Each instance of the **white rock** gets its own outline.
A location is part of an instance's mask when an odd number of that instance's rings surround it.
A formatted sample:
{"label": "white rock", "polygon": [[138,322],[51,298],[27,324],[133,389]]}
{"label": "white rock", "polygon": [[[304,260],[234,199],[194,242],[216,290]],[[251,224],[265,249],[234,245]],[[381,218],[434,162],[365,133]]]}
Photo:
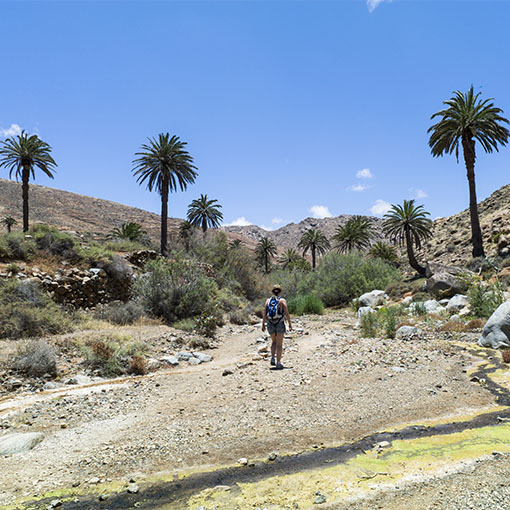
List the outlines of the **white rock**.
{"label": "white rock", "polygon": [[458,314],[461,318],[464,317],[469,316],[471,313],[471,307],[469,306],[465,306],[465,307],[461,309],[458,313]]}
{"label": "white rock", "polygon": [[359,308],[357,312],[357,317],[359,318],[367,314],[371,313],[375,313],[375,310],[369,306],[363,306]]}
{"label": "white rock", "polygon": [[359,304],[364,307],[365,306],[372,307],[380,305],[383,305],[388,298],[387,294],[381,290],[374,290],[364,294],[358,298]]}
{"label": "white rock", "polygon": [[435,300],[428,300],[424,302],[425,310],[426,308],[427,313],[440,313],[446,309],[442,306],[441,306],[439,302]]}
{"label": "white rock", "polygon": [[5,435],[0,437],[0,455],[5,455],[21,453],[32,449],[43,440],[45,434],[37,432],[32,432],[30,433],[14,433]]}
{"label": "white rock", "polygon": [[188,359],[188,363],[191,365],[199,365],[201,362],[201,360],[195,357],[192,357]]}
{"label": "white rock", "polygon": [[411,304],[413,299],[412,296],[408,296],[403,299],[402,299],[401,303],[403,306],[407,306]]}
{"label": "white rock", "polygon": [[457,294],[451,298],[448,303],[446,307],[447,311],[451,313],[456,313],[463,309],[464,307],[469,305],[469,298],[465,295],[461,294]]}
{"label": "white rock", "polygon": [[494,312],[488,320],[482,332],[482,335],[478,341],[479,345],[484,347],[499,348],[506,348],[510,347],[510,300],[500,305]]}
{"label": "white rock", "polygon": [[462,323],[460,316],[456,314],[454,314],[449,318],[450,322]]}
{"label": "white rock", "polygon": [[212,357],[211,355],[205,353],[197,352],[193,352],[193,356],[198,359],[202,362],[207,362],[211,361]]}
{"label": "white rock", "polygon": [[160,361],[167,364],[167,365],[174,366],[175,366],[179,364],[179,360],[177,357],[173,356],[163,356]]}
{"label": "white rock", "polygon": [[420,333],[420,331],[417,327],[411,326],[401,326],[396,332],[395,334],[395,338],[400,339],[408,339]]}

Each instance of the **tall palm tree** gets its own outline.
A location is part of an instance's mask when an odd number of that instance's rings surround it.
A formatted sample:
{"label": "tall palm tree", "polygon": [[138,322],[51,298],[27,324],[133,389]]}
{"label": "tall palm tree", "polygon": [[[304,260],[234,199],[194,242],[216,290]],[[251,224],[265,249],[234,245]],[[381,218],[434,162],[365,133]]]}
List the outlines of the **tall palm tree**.
{"label": "tall palm tree", "polygon": [[284,269],[288,267],[298,261],[302,258],[297,251],[293,248],[289,248],[285,253],[280,256],[279,261],[280,264]]}
{"label": "tall palm tree", "polygon": [[21,179],[22,185],[23,217],[23,231],[27,232],[29,228],[29,181],[31,176],[35,180],[35,167],[44,172],[48,177],[53,178],[53,172],[57,165],[51,155],[51,147],[36,135],[28,135],[24,130],[20,134],[15,137],[11,137],[0,143],[0,167],[6,167],[9,171],[9,178],[12,178],[13,171],[17,181]]}
{"label": "tall palm tree", "polygon": [[18,223],[17,222],[14,218],[10,216],[7,216],[3,218],[2,223],[6,226],[8,234],[9,233],[11,233],[12,226],[13,226]]}
{"label": "tall palm tree", "polygon": [[429,213],[424,210],[423,205],[416,206],[414,200],[404,200],[403,205],[391,205],[390,211],[384,215],[383,230],[392,241],[402,245],[406,245],[407,252],[410,266],[414,269],[421,275],[425,274],[425,267],[421,266],[416,259],[414,252],[413,245],[419,250],[422,241],[428,238],[432,235],[431,230],[432,222],[428,217]]}
{"label": "tall palm tree", "polygon": [[371,219],[363,216],[353,216],[343,226],[339,225],[333,238],[336,243],[336,248],[343,253],[355,250],[362,250],[368,248],[374,235],[374,227]]}
{"label": "tall palm tree", "polygon": [[277,251],[276,244],[266,236],[259,241],[256,247],[256,255],[259,262],[264,264],[265,271],[266,275],[269,271],[269,265],[270,259],[276,255]]}
{"label": "tall palm tree", "polygon": [[484,100],[479,99],[481,92],[475,94],[472,86],[465,94],[459,91],[454,92],[454,96],[442,103],[448,107],[432,115],[431,119],[440,117],[439,121],[428,129],[428,133],[431,133],[429,144],[433,156],[438,157],[455,152],[458,162],[459,148],[460,143],[462,146],[469,187],[471,228],[473,249],[472,253],[474,257],[484,256],[483,242],[478,213],[474,169],[476,156],[475,151],[475,142],[478,141],[486,153],[491,153],[498,150],[498,143],[505,147],[510,135],[509,130],[501,124],[510,122],[501,115],[502,110],[494,106],[492,98]]}
{"label": "tall palm tree", "polygon": [[330,247],[330,243],[324,233],[319,229],[309,228],[303,234],[298,244],[298,248],[303,249],[303,257],[309,251],[311,251],[312,257],[312,268],[315,269],[316,265],[316,255],[323,255]]}
{"label": "tall palm tree", "polygon": [[189,184],[194,183],[197,174],[192,157],[185,148],[188,143],[180,141],[179,137],[161,133],[157,138],[149,138],[149,143],[141,145],[141,152],[136,153],[137,158],[133,161],[133,173],[137,178],[139,185],[147,181],[147,188],[150,192],[154,189],[161,195],[161,255],[167,255],[167,234],[168,200],[169,192],[176,191],[178,187],[183,192]]}
{"label": "tall palm tree", "polygon": [[184,242],[186,252],[189,252],[190,248],[190,244],[195,228],[190,222],[185,220],[186,221],[182,221],[179,227],[179,235],[180,239]]}
{"label": "tall palm tree", "polygon": [[218,201],[214,199],[208,199],[207,195],[201,194],[199,199],[196,199],[192,201],[188,208],[187,218],[190,223],[194,226],[202,228],[203,233],[205,234],[208,228],[214,228],[218,227],[223,219],[223,215],[220,210],[222,206],[218,204]]}
{"label": "tall palm tree", "polygon": [[142,227],[139,223],[135,222],[125,222],[119,227],[114,228],[111,233],[112,237],[115,237],[121,239],[126,239],[132,241],[136,241],[140,240],[145,233]]}
{"label": "tall palm tree", "polygon": [[229,244],[229,250],[236,250],[240,249],[243,245],[242,241],[239,239],[233,239]]}

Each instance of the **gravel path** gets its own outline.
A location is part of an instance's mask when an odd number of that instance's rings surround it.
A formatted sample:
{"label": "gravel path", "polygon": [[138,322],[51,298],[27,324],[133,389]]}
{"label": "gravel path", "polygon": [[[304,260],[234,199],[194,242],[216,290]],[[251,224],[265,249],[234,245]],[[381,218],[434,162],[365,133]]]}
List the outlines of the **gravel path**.
{"label": "gravel path", "polygon": [[[262,352],[261,331],[253,326],[224,328],[219,348],[208,351],[214,358],[210,363],[161,371],[149,376],[128,378],[122,386],[97,387],[97,391],[86,394],[66,395],[32,404],[7,418],[9,432],[40,431],[46,434],[45,440],[28,453],[0,458],[0,504],[12,503],[16,498],[32,496],[63,487],[93,485],[99,481],[139,479],[160,473],[237,463],[238,458],[263,459],[271,452],[294,452],[323,445],[336,445],[357,440],[376,431],[435,417],[460,414],[467,410],[492,407],[494,399],[484,388],[469,381],[466,375],[474,360],[450,341],[425,335],[412,341],[361,339],[353,328],[354,318],[350,312],[336,312],[320,318],[307,318],[295,321],[298,331],[285,340],[284,371],[272,371]],[[403,497],[384,496],[375,508],[430,508],[426,506],[390,506]],[[154,328],[147,327],[143,338],[155,339]],[[499,508],[479,506],[442,506],[436,508]],[[158,325],[157,334],[169,335]]]}

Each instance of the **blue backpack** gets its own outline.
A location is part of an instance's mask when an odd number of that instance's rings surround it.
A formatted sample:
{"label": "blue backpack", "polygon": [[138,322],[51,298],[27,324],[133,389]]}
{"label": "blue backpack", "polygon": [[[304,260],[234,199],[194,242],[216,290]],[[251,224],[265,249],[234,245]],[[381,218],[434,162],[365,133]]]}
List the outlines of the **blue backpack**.
{"label": "blue backpack", "polygon": [[274,296],[271,297],[267,306],[266,312],[266,316],[268,320],[273,323],[279,323],[283,318],[283,313],[282,308],[280,304],[280,298]]}

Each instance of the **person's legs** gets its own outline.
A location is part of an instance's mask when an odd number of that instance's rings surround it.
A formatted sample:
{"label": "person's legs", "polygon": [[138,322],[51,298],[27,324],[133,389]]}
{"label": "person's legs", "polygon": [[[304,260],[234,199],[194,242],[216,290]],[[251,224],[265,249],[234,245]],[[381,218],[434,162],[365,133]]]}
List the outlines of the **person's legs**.
{"label": "person's legs", "polygon": [[271,338],[272,342],[271,347],[271,365],[274,362],[277,350],[277,335],[278,334],[275,333],[271,334]]}
{"label": "person's legs", "polygon": [[282,355],[283,345],[284,333],[276,333],[273,341],[272,348],[272,354],[273,352],[273,346],[274,346],[276,353],[276,359],[277,363],[280,363]]}

